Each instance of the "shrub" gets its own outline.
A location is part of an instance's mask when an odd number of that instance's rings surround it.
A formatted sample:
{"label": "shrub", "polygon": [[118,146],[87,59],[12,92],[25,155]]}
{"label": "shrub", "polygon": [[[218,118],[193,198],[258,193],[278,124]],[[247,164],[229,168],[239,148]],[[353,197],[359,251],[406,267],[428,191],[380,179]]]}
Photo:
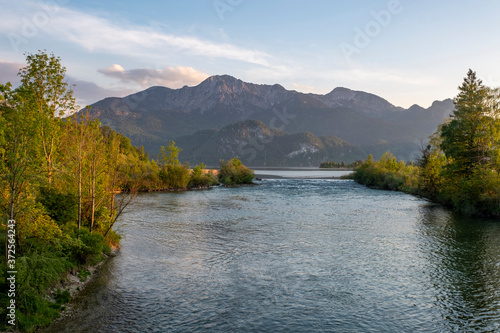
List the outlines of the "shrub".
{"label": "shrub", "polygon": [[215,176],[211,173],[205,171],[206,166],[202,163],[193,168],[191,175],[190,181],[189,182],[189,186],[193,187],[197,187],[201,186],[202,187],[213,186],[211,185],[217,184],[217,179],[216,181]]}
{"label": "shrub", "polygon": [[221,167],[219,173],[219,181],[226,185],[245,184],[252,184],[254,177],[254,171],[244,166],[238,158],[234,158],[228,161],[220,160]]}
{"label": "shrub", "polygon": [[50,217],[60,226],[61,226],[68,222],[76,220],[78,215],[78,200],[76,196],[69,194],[65,194],[54,188],[48,187],[42,187],[40,190],[40,197],[39,201],[44,207]]}

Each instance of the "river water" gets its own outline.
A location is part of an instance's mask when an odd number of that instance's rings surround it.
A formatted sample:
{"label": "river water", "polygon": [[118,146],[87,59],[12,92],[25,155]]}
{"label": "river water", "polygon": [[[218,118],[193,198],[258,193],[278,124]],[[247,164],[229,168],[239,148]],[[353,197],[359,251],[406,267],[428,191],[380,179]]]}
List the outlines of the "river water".
{"label": "river water", "polygon": [[402,193],[369,189],[350,180],[328,179],[264,179],[260,186],[236,188],[214,188],[210,190],[179,193],[146,193],[139,195],[115,227],[123,236],[121,253],[106,263],[93,281],[75,301],[79,310],[78,314],[54,324],[43,332],[410,332],[500,332],[500,223],[491,220],[460,218],[441,207]]}

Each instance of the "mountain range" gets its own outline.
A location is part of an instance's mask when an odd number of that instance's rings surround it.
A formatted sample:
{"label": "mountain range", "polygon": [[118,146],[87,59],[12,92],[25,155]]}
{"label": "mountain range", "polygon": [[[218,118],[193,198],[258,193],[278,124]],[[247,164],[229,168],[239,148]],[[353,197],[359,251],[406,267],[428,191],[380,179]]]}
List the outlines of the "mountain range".
{"label": "mountain range", "polygon": [[197,86],[174,89],[156,86],[122,98],[107,98],[92,105],[90,116],[99,119],[103,125],[107,125],[130,138],[133,145],[142,146],[153,156],[157,155],[160,146],[166,146],[170,140],[175,140],[177,145],[183,149],[180,155],[181,160],[195,164],[202,162],[211,165],[217,165],[219,159],[226,159],[237,156],[246,164],[252,166],[316,166],[325,160],[350,162],[365,158],[370,153],[377,157],[389,149],[399,158],[412,160],[418,157],[419,147],[453,111],[454,106],[452,100],[436,101],[427,109],[414,105],[408,109],[395,106],[383,98],[369,93],[342,88],[337,88],[325,95],[302,93],[286,89],[279,85],[263,85],[248,83],[227,75],[209,77]]}

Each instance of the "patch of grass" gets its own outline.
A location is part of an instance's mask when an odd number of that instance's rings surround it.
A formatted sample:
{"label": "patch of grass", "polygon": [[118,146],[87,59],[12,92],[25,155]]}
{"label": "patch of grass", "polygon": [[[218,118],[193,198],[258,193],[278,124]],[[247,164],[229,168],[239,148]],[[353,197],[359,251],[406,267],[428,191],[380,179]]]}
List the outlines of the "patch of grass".
{"label": "patch of grass", "polygon": [[90,273],[87,269],[81,268],[78,273],[78,278],[79,276],[80,281],[85,282],[90,275]]}

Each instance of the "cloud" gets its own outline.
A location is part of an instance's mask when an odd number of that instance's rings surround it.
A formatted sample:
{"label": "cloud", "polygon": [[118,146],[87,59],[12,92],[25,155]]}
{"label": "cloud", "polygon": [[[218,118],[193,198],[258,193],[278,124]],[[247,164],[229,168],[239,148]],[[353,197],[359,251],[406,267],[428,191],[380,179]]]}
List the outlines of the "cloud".
{"label": "cloud", "polygon": [[312,86],[306,85],[302,85],[295,83],[293,83],[293,87],[299,90],[300,91],[312,92],[316,89]]}
{"label": "cloud", "polygon": [[[241,47],[227,43],[219,43],[190,36],[182,36],[164,32],[154,27],[130,26],[124,27],[105,18],[73,10],[61,5],[47,6],[31,1],[18,1],[11,6],[9,1],[9,12],[0,13],[0,33],[6,34],[15,49],[20,49],[32,39],[42,32],[55,40],[74,43],[90,52],[103,52],[111,54],[125,55],[143,58],[156,58],[163,59],[166,54],[178,52],[188,55],[209,58],[220,58],[233,60],[265,66],[270,66],[269,62],[270,56],[264,52]],[[59,0],[60,3],[66,3],[66,0]]]}
{"label": "cloud", "polygon": [[107,68],[98,70],[101,73],[108,77],[118,79],[124,83],[134,83],[139,85],[144,88],[157,85],[166,86],[170,88],[179,88],[185,85],[196,85],[198,84],[209,76],[208,74],[198,71],[191,67],[169,67],[162,69],[135,69],[125,70],[122,66],[115,64]]}
{"label": "cloud", "polygon": [[18,86],[20,83],[20,79],[17,75],[18,71],[25,65],[16,63],[0,60],[0,83],[3,84],[10,82],[14,85],[12,86]]}
{"label": "cloud", "polygon": [[[135,92],[134,90],[123,88],[114,89],[104,88],[94,83],[77,79],[70,76],[66,76],[66,82],[73,87],[75,97],[78,105],[83,106],[96,102],[107,97],[122,97]],[[25,66],[25,64],[16,63],[2,60],[0,58],[0,83],[4,84],[8,82],[12,83],[13,87],[17,87],[21,84],[19,76],[17,74],[21,68]]]}
{"label": "cloud", "polygon": [[135,90],[126,88],[105,88],[98,85],[92,82],[77,79],[70,76],[67,77],[69,85],[74,85],[73,89],[77,104],[82,108],[86,106],[94,103],[108,97],[123,97],[132,93],[136,92]]}

